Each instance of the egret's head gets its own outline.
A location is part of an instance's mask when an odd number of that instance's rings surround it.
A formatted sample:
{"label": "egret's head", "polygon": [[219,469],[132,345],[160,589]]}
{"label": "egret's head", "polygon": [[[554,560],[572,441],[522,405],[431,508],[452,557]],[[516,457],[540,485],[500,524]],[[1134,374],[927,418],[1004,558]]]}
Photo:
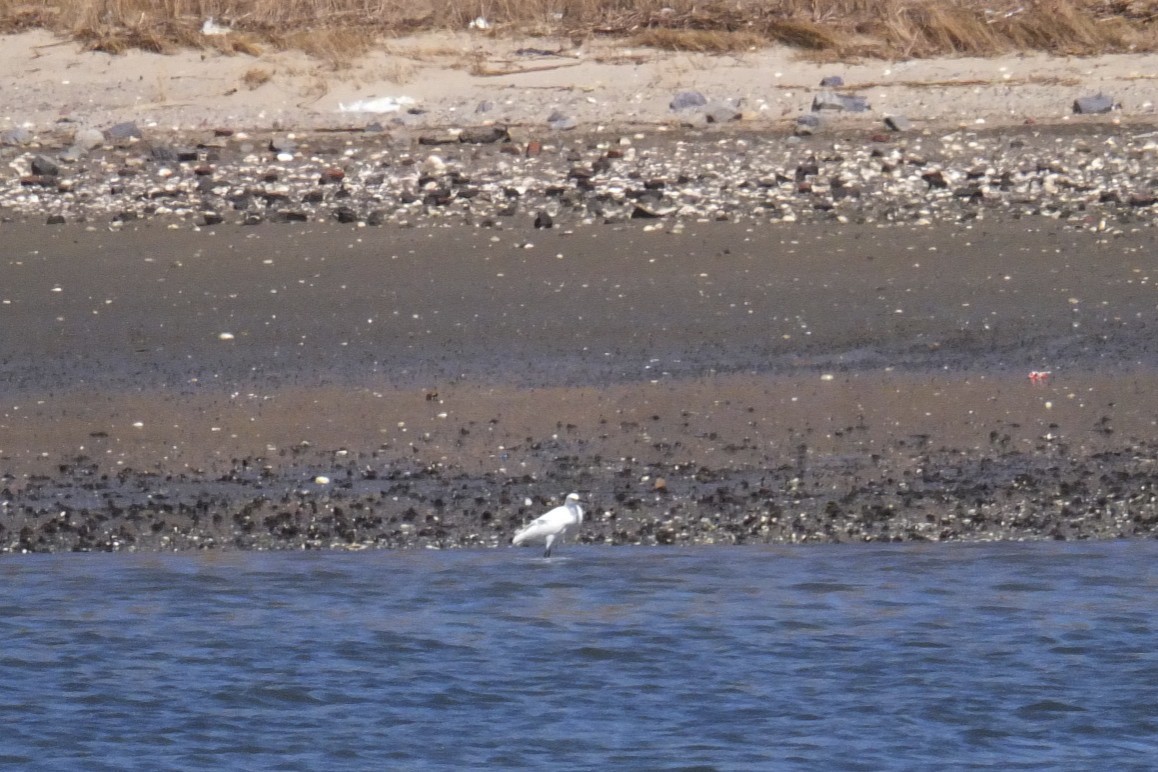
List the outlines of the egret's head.
{"label": "egret's head", "polygon": [[566,501],[569,502],[580,503],[580,498],[579,494],[575,493],[571,493],[566,496]]}

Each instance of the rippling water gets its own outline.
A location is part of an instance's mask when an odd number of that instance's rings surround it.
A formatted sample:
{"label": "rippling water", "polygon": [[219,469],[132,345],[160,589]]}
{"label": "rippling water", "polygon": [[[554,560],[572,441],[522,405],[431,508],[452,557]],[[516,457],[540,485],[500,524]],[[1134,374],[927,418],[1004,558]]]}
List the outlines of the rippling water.
{"label": "rippling water", "polygon": [[1158,755],[1158,594],[1153,569],[1158,541],[934,546],[656,549],[571,547],[549,562],[529,551],[383,552],[350,554],[74,555],[10,558],[0,563],[0,763],[47,769],[340,769],[516,767],[694,769],[907,769],[933,766],[1073,769],[1152,768]]}

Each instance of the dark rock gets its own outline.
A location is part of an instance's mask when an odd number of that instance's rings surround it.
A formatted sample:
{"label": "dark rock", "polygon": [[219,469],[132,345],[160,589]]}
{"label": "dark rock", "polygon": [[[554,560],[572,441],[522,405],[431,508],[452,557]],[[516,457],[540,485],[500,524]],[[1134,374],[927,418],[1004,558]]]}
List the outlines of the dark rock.
{"label": "dark rock", "polygon": [[112,141],[131,139],[138,139],[142,137],[142,133],[136,123],[132,121],[116,123],[103,131],[105,136]]}
{"label": "dark rock", "polygon": [[808,113],[800,115],[796,119],[796,125],[817,128],[822,124],[822,120],[821,116],[814,113]]}
{"label": "dark rock", "polygon": [[458,138],[452,135],[445,134],[443,135],[423,135],[418,138],[418,144],[426,146],[435,146],[440,145],[455,144],[459,142]]}
{"label": "dark rock", "polygon": [[268,214],[268,220],[272,223],[300,223],[308,221],[308,215],[304,212],[293,210],[278,210]]}
{"label": "dark rock", "polygon": [[844,82],[842,77],[838,75],[830,75],[822,78],[819,85],[823,88],[839,88],[843,86]]}
{"label": "dark rock", "polygon": [[384,126],[378,121],[374,121],[363,127],[363,132],[368,133],[380,133],[385,130]]}
{"label": "dark rock", "polygon": [[352,208],[347,206],[342,206],[335,209],[332,216],[340,223],[347,224],[357,222],[359,219],[358,213]]}
{"label": "dark rock", "polygon": [[490,100],[481,100],[476,107],[475,112],[481,114],[491,112],[494,108],[494,103]]}
{"label": "dark rock", "polygon": [[1115,108],[1115,104],[1110,96],[1100,93],[1095,95],[1082,97],[1075,100],[1073,104],[1073,112],[1077,114],[1096,114],[1109,112]]}
{"label": "dark rock", "polygon": [[708,101],[704,95],[697,91],[684,91],[676,94],[669,104],[671,110],[676,111],[705,106]]}
{"label": "dark rock", "polygon": [[536,215],[534,222],[534,227],[538,229],[548,229],[552,228],[554,224],[553,219],[547,211],[539,211]]}
{"label": "dark rock", "polygon": [[219,224],[224,221],[223,215],[212,211],[207,211],[202,213],[200,220],[203,226],[211,226]]}
{"label": "dark rock", "polygon": [[370,212],[367,216],[365,221],[367,225],[376,227],[384,224],[387,218],[387,213],[383,210],[377,209]]}
{"label": "dark rock", "polygon": [[509,136],[507,128],[499,126],[493,126],[484,128],[468,129],[464,130],[459,136],[459,141],[463,143],[478,144],[488,144],[507,140]]}
{"label": "dark rock", "polygon": [[55,214],[49,216],[46,221],[46,224],[51,225],[57,225],[66,223],[66,219],[63,215],[59,214]]}
{"label": "dark rock", "polygon": [[51,160],[41,155],[31,158],[30,167],[33,175],[54,177],[59,175],[60,171],[59,167]]}
{"label": "dark rock", "polygon": [[175,151],[176,153],[177,161],[184,163],[191,163],[199,160],[199,151],[193,148],[179,148]]}
{"label": "dark rock", "polygon": [[922,174],[922,179],[928,184],[929,188],[944,189],[948,187],[948,183],[942,171],[938,170],[933,170]]}
{"label": "dark rock", "polygon": [[311,190],[302,195],[302,202],[305,204],[315,205],[323,202],[325,197],[324,191],[319,190]]}

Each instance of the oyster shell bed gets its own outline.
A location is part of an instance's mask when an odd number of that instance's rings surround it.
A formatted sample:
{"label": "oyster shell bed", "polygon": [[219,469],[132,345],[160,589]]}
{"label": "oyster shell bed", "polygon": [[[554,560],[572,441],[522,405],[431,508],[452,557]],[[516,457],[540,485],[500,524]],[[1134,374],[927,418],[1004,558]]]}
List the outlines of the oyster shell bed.
{"label": "oyster shell bed", "polygon": [[654,227],[675,227],[687,220],[898,223],[971,221],[991,217],[1046,216],[1080,228],[1104,230],[1153,224],[1158,209],[1158,133],[1151,126],[1096,124],[916,133],[872,133],[861,128],[804,138],[731,129],[666,131],[657,129],[533,135],[500,127],[422,135],[354,131],[272,135],[218,130],[196,135],[133,136],[79,152],[68,134],[29,138],[22,146],[0,148],[7,172],[0,184],[0,210],[6,218],[111,225],[148,218],[195,226],[236,223],[337,221],[370,225],[440,225],[576,227],[644,218]]}

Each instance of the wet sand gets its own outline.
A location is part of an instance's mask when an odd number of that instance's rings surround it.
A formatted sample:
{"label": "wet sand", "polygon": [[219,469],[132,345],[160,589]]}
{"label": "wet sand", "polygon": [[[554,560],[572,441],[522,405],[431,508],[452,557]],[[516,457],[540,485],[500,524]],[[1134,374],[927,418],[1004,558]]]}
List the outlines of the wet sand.
{"label": "wet sand", "polygon": [[1158,524],[1154,471],[1158,348],[1152,333],[1158,301],[1154,228],[1100,235],[1037,218],[965,225],[911,226],[691,223],[678,235],[632,223],[566,232],[525,228],[361,228],[336,224],[172,229],[159,222],[131,223],[119,232],[81,226],[4,225],[6,283],[1,291],[0,548],[7,550],[498,546],[531,517],[576,489],[591,503],[579,541],[597,543],[692,543],[1113,537],[1152,534]]}

